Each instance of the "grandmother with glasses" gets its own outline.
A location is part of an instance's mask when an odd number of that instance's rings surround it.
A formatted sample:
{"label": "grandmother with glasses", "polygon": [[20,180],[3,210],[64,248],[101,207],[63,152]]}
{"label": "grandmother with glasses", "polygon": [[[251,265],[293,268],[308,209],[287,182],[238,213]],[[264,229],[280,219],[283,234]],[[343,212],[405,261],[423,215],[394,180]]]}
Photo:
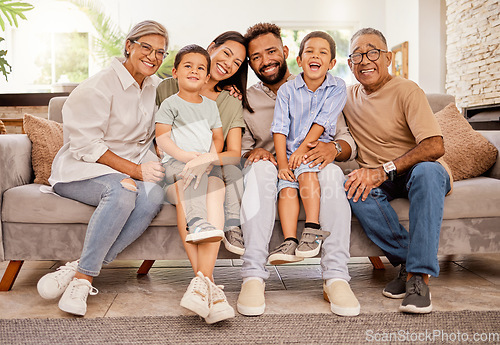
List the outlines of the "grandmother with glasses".
{"label": "grandmother with glasses", "polygon": [[[401,267],[398,276],[384,287],[383,295],[390,298],[403,298],[399,311],[410,313],[429,313],[433,309],[428,284],[430,275],[438,277],[439,269],[437,254],[443,211],[444,197],[450,192],[452,177],[449,169],[443,160],[444,146],[440,128],[423,91],[412,81],[390,75],[388,69],[393,56],[387,49],[386,39],[380,31],[367,27],[354,34],[351,40],[348,64],[359,84],[348,87],[347,100],[344,112],[349,129],[358,146],[357,161],[361,167],[348,175],[345,188],[352,210],[369,238],[382,249],[392,265]],[[409,221],[409,232],[400,224],[397,214],[388,202],[397,198],[406,198],[410,200]]]}
{"label": "grandmother with glasses", "polygon": [[154,74],[163,62],[168,44],[167,30],[160,24],[153,21],[143,21],[134,26],[127,36],[124,45],[124,59],[114,59],[110,66],[80,84],[69,96],[62,109],[63,119],[64,145],[55,157],[49,181],[58,195],[97,207],[88,224],[82,252],[78,260],[68,263],[57,270],[42,277],[37,286],[39,294],[45,299],[54,299],[62,295],[59,301],[59,309],[75,315],[86,314],[88,294],[94,295],[98,292],[92,285],[93,278],[99,275],[102,265],[112,262],[118,254],[142,234],[159,211],[163,203],[164,194],[162,189],[157,183],[163,179],[164,171],[155,154],[150,151],[154,136],[154,119],[156,88],[160,80]]}

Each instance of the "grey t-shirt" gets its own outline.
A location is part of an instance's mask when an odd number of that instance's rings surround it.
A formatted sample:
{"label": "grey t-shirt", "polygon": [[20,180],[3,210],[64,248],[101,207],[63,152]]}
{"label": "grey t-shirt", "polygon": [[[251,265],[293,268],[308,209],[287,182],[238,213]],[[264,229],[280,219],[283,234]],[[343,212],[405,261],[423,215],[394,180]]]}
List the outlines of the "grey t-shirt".
{"label": "grey t-shirt", "polygon": [[[212,129],[222,127],[216,102],[202,96],[202,103],[191,103],[184,100],[176,94],[174,94],[163,101],[156,115],[156,123],[172,125],[171,138],[183,151],[204,153],[209,152],[212,141]],[[172,157],[166,154],[161,163],[167,162]]]}

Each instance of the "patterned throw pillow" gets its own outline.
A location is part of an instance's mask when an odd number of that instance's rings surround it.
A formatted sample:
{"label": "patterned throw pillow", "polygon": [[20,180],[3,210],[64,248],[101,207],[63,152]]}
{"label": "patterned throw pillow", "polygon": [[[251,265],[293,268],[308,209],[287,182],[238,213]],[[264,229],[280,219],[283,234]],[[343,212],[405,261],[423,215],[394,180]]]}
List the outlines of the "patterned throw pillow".
{"label": "patterned throw pillow", "polygon": [[35,176],[34,182],[36,183],[49,185],[48,180],[51,174],[51,165],[56,154],[63,145],[63,127],[60,123],[39,117],[26,114],[25,113],[23,121],[24,130],[32,143],[32,164]]}
{"label": "patterned throw pillow", "polygon": [[456,107],[454,103],[451,103],[440,111],[435,114],[442,131],[444,140],[445,150],[444,160],[449,166],[452,172],[454,181],[478,176],[487,171],[496,161],[498,151],[494,145],[489,142],[486,138],[472,128]]}

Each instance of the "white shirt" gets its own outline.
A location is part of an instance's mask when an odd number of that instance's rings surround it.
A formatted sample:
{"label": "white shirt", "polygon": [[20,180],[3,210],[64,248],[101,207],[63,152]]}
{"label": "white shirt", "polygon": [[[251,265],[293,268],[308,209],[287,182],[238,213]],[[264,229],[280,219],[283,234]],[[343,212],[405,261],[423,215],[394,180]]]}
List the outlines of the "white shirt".
{"label": "white shirt", "polygon": [[110,66],[80,84],[69,96],[62,109],[63,123],[64,144],[54,159],[52,166],[52,172],[49,182],[52,186],[58,182],[67,182],[83,180],[112,173],[120,173],[110,167],[96,162],[108,149],[122,158],[138,164],[142,163],[148,152],[154,137],[154,120],[156,88],[159,82],[158,76],[146,77],[141,88],[119,59],[114,59]]}

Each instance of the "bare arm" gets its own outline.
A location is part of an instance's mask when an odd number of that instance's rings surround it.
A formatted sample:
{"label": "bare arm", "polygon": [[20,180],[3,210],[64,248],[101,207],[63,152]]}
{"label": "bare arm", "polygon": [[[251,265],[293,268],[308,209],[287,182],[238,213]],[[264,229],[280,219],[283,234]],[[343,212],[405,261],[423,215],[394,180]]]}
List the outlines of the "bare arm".
{"label": "bare arm", "polygon": [[[425,161],[435,161],[444,155],[444,144],[442,136],[434,136],[423,140],[415,147],[400,157],[393,161],[396,167],[397,174],[403,174],[416,164]],[[348,175],[348,179],[345,184],[345,190],[348,191],[347,197],[355,202],[361,197],[364,202],[372,189],[377,187],[387,180],[387,176],[382,167],[370,169],[366,168],[362,168],[355,170]]]}
{"label": "bare arm", "polygon": [[179,161],[186,163],[200,155],[196,152],[188,152],[183,150],[177,146],[175,142],[171,138],[171,132],[172,126],[168,124],[156,123],[156,138],[157,144],[162,151]]}
{"label": "bare arm", "polygon": [[97,161],[97,163],[104,164],[116,170],[128,175],[132,178],[138,180],[150,182],[159,182],[164,176],[164,169],[160,162],[151,161],[141,164],[136,164],[126,159],[120,157],[108,149]]}
{"label": "bare arm", "polygon": [[285,180],[292,181],[292,182],[296,180],[294,175],[289,166],[287,157],[286,152],[286,135],[279,133],[273,133],[273,139],[274,143],[276,152],[276,156],[278,167],[278,177]]}
{"label": "bare arm", "polygon": [[220,164],[225,165],[230,164],[235,165],[240,163],[241,156],[241,152],[242,134],[241,136],[242,129],[239,127],[235,127],[230,129],[226,138],[226,151],[221,152],[219,155],[219,161],[214,164]]}

